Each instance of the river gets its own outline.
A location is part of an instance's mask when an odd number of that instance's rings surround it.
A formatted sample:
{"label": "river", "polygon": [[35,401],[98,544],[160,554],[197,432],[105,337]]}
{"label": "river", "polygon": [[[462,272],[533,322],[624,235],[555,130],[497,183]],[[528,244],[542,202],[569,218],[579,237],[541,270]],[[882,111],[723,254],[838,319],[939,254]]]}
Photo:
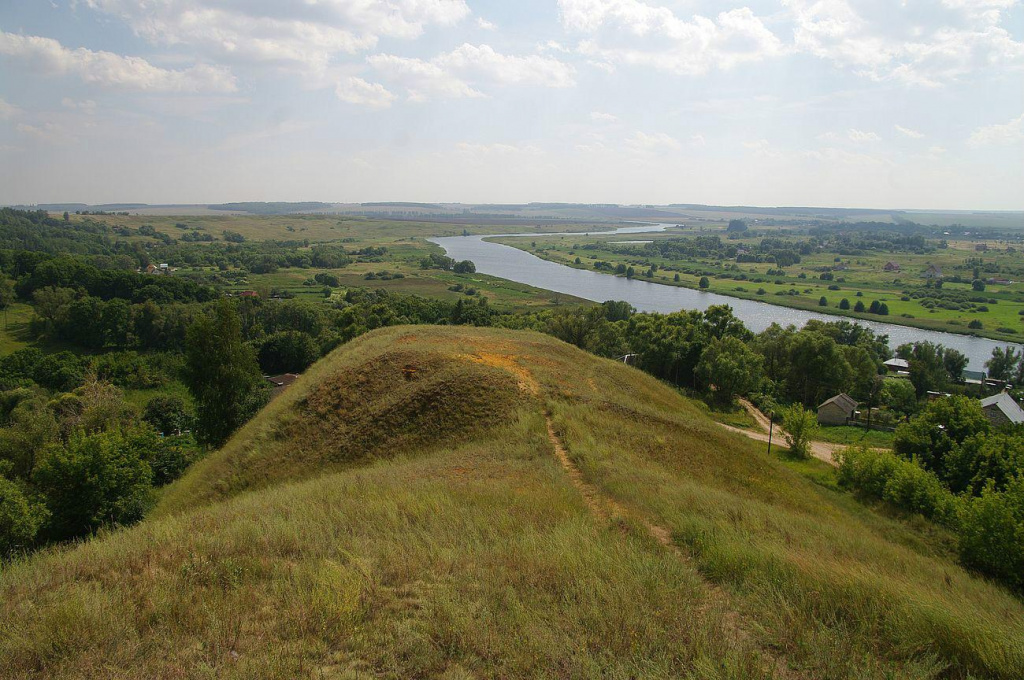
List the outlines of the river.
{"label": "river", "polygon": [[[550,234],[513,234],[474,236],[438,237],[429,240],[443,248],[450,258],[474,261],[478,272],[593,301],[625,300],[641,311],[666,313],[686,309],[702,310],[712,305],[726,304],[732,307],[736,316],[755,332],[763,331],[772,323],[801,326],[811,319],[830,321],[845,319],[869,327],[878,333],[888,335],[891,347],[914,341],[929,341],[957,349],[968,357],[970,370],[982,371],[994,347],[1009,345],[980,337],[920,329],[891,323],[863,320],[796,309],[681,287],[660,284],[574,268],[548,261],[513,247],[483,240],[489,238],[513,236],[530,237],[558,235],[577,236],[582,234],[557,232]],[[605,235],[661,232],[675,224],[646,224],[593,233]]]}

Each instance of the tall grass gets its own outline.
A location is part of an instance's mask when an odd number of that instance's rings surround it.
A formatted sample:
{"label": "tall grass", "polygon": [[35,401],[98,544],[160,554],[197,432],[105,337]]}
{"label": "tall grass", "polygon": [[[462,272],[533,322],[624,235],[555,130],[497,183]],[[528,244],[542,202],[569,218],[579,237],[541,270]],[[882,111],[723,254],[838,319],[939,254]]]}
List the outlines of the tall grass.
{"label": "tall grass", "polygon": [[[795,677],[1020,677],[1024,671],[1024,606],[1003,590],[961,570],[926,536],[871,512],[836,491],[813,484],[742,437],[725,432],[692,403],[639,371],[593,357],[543,335],[481,329],[405,327],[370,333],[321,362],[234,438],[168,491],[158,515],[133,528],[8,564],[0,573],[0,677],[379,677],[722,678]],[[545,412],[586,481],[629,512],[610,521],[594,516],[551,452]],[[332,423],[326,406],[359,411],[360,381],[377,381],[380,394],[366,398],[384,433],[373,434],[366,449],[344,447],[343,431],[368,436],[358,413],[316,433],[316,422]],[[424,368],[419,383],[375,374],[411,362]],[[644,527],[654,524],[670,529],[677,551],[661,545]],[[405,427],[413,416],[425,425],[419,440]],[[479,415],[468,425],[458,416],[469,408]],[[464,387],[471,404],[447,392]]]}

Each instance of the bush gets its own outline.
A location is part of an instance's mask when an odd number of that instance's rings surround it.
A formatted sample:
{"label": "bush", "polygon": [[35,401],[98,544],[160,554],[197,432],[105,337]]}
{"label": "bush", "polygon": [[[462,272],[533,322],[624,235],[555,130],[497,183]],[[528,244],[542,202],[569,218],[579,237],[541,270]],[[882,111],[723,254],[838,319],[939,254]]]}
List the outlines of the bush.
{"label": "bush", "polygon": [[961,505],[959,553],[964,564],[997,578],[1019,591],[1024,590],[1024,477],[1018,477],[1006,492],[997,492],[991,487],[986,489],[981,496],[964,500]]}
{"label": "bush", "polygon": [[791,454],[799,458],[808,458],[810,453],[810,439],[817,426],[815,413],[805,409],[800,404],[781,409],[781,414],[785,431],[785,438],[789,447]]}
{"label": "bush", "polygon": [[148,463],[142,459],[137,443],[119,432],[107,432],[90,435],[75,434],[65,445],[53,444],[44,449],[33,475],[34,484],[43,493],[51,517],[46,530],[51,539],[60,540],[89,535],[104,526],[134,523],[141,519],[150,502],[152,471]]}
{"label": "bush", "polygon": [[163,486],[179,478],[191,464],[201,456],[202,450],[190,433],[177,436],[160,438],[150,450],[147,461],[153,471],[153,485],[158,486]]}
{"label": "bush", "polygon": [[18,484],[0,476],[0,557],[22,550],[32,545],[38,532],[48,517],[48,512],[42,504],[27,497]]}
{"label": "bush", "polygon": [[156,397],[147,402],[143,414],[143,420],[152,426],[156,431],[166,435],[179,433],[192,427],[193,415],[182,398],[175,396]]}
{"label": "bush", "polygon": [[905,460],[888,451],[877,451],[864,448],[849,448],[838,455],[838,480],[841,486],[852,489],[865,496],[887,502],[903,510],[919,514],[947,525],[955,525],[956,515],[956,498],[945,488],[937,477],[912,461]]}

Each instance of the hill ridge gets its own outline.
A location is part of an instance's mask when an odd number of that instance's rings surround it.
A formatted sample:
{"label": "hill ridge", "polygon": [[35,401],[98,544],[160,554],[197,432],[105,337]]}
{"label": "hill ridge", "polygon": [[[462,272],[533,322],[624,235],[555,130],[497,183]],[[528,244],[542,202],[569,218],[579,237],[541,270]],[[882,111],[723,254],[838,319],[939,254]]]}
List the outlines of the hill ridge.
{"label": "hill ridge", "polygon": [[1024,606],[1004,590],[956,566],[943,542],[871,511],[814,478],[817,463],[789,463],[765,456],[762,446],[718,426],[678,392],[629,366],[595,357],[544,335],[511,330],[415,326],[374,331],[340,348],[315,366],[228,443],[171,488],[158,514],[133,528],[34,556],[0,570],[0,677],[173,677],[217,674],[227,677],[751,677],[1019,677],[1024,669]]}

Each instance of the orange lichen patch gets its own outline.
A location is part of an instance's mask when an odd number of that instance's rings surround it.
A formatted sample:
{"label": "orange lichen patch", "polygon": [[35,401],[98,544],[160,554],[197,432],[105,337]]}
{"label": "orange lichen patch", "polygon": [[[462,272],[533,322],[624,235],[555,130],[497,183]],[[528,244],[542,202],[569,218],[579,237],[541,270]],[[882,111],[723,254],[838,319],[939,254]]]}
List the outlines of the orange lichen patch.
{"label": "orange lichen patch", "polygon": [[515,356],[510,354],[500,354],[483,352],[481,353],[461,355],[462,358],[478,363],[505,370],[511,373],[516,377],[520,389],[534,396],[540,394],[540,385],[531,373],[517,362]]}

